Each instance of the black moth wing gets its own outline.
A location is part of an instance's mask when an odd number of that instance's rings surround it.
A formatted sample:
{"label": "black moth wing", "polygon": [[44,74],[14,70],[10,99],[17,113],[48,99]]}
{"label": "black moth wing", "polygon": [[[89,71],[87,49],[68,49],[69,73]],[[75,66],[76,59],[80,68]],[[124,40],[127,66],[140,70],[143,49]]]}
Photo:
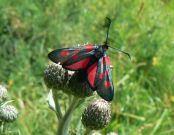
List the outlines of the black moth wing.
{"label": "black moth wing", "polygon": [[112,78],[110,66],[110,62],[109,57],[105,54],[104,56],[99,59],[98,64],[97,73],[95,82],[96,86],[96,90],[99,96],[100,96],[104,99],[108,101],[112,101],[114,94],[114,88]]}
{"label": "black moth wing", "polygon": [[[67,64],[72,60],[70,59],[79,55],[76,54],[80,53],[84,53],[89,52],[95,48],[96,47],[90,44],[86,44],[88,45],[81,46],[74,48],[63,48],[54,50],[48,54],[49,59],[55,63],[60,63],[61,65],[65,64],[63,65],[69,65]],[[68,60],[69,62],[67,62]]]}
{"label": "black moth wing", "polygon": [[67,48],[57,49],[48,54],[49,59],[56,63],[60,63],[61,64],[63,68],[74,71],[79,70],[85,69],[89,66],[91,62],[95,60],[96,59],[93,59],[95,54],[95,50],[98,47],[91,44],[86,44],[86,45],[75,48]]}
{"label": "black moth wing", "polygon": [[96,60],[94,58],[95,50],[91,50],[90,52],[86,52],[86,50],[83,50],[73,55],[71,58],[67,59],[67,61],[66,61],[61,65],[66,69],[75,71],[78,70],[83,70],[81,69],[85,70],[89,67],[91,63],[94,63],[92,62]]}
{"label": "black moth wing", "polygon": [[54,50],[48,54],[48,58],[55,63],[61,63],[61,64],[68,60],[70,58],[80,50],[80,48],[60,48],[62,49],[58,49]]}

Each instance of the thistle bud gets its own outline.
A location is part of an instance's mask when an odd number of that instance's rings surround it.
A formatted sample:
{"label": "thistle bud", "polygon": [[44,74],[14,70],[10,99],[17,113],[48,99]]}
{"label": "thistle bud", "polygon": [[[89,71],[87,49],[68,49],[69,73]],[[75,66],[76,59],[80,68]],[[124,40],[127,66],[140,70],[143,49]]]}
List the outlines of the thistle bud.
{"label": "thistle bud", "polygon": [[0,120],[4,121],[5,122],[14,122],[12,121],[16,120],[18,113],[17,109],[13,106],[11,105],[2,105],[0,109]]}
{"label": "thistle bud", "polygon": [[61,89],[66,86],[73,73],[74,72],[63,69],[61,65],[60,64],[56,64],[55,63],[48,65],[48,66],[45,71],[44,78],[46,85],[50,88],[57,89]]}
{"label": "thistle bud", "polygon": [[69,82],[68,86],[70,89],[70,91],[74,96],[81,97],[81,98],[91,96],[93,93],[93,91],[90,87],[86,79],[86,76],[84,71],[76,71],[72,76]]}
{"label": "thistle bud", "polygon": [[8,95],[7,94],[7,90],[5,86],[1,85],[0,86],[0,103],[1,103],[7,99]]}
{"label": "thistle bud", "polygon": [[99,99],[89,105],[85,110],[83,114],[82,115],[82,122],[85,127],[91,129],[95,129],[95,130],[104,128],[109,122],[111,118],[111,108],[110,103],[102,99]]}

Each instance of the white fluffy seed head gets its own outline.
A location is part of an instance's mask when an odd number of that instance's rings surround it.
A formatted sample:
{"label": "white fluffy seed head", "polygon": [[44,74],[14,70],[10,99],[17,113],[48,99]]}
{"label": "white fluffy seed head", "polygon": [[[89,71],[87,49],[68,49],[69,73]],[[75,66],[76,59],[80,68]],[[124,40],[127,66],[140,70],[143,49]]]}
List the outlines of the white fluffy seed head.
{"label": "white fluffy seed head", "polygon": [[14,122],[12,121],[16,120],[17,116],[18,116],[18,112],[16,108],[14,106],[10,105],[2,105],[0,109],[0,120],[6,122]]}

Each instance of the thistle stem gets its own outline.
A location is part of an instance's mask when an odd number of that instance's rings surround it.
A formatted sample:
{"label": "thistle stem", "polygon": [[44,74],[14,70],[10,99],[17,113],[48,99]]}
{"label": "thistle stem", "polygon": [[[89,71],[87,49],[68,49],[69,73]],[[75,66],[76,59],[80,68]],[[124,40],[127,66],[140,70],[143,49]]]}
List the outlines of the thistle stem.
{"label": "thistle stem", "polygon": [[3,123],[4,122],[0,121],[0,133],[4,132],[3,131]]}
{"label": "thistle stem", "polygon": [[55,104],[56,109],[56,113],[58,120],[61,120],[62,116],[62,114],[60,106],[58,101],[58,97],[56,96],[58,96],[57,92],[53,90],[53,96]]}
{"label": "thistle stem", "polygon": [[57,135],[67,135],[68,133],[68,128],[72,115],[72,114],[74,111],[77,105],[78,105],[79,99],[75,97],[73,97],[73,99],[67,111],[60,121],[59,124],[58,128]]}
{"label": "thistle stem", "polygon": [[1,121],[0,124],[0,126],[1,130],[0,128],[0,133],[1,135],[5,135],[6,129],[6,123]]}

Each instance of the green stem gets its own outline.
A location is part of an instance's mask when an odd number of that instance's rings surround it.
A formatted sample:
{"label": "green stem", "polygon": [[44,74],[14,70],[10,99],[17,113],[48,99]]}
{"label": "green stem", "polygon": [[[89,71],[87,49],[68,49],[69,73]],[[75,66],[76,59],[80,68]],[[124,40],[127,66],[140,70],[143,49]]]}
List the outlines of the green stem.
{"label": "green stem", "polygon": [[64,116],[60,121],[59,123],[57,135],[67,135],[68,133],[68,128],[71,118],[72,114],[74,111],[79,101],[80,100],[75,97],[73,97],[73,99],[67,111]]}
{"label": "green stem", "polygon": [[3,128],[3,132],[5,135],[7,127],[7,126],[5,122],[4,121]]}
{"label": "green stem", "polygon": [[0,121],[0,135],[3,131],[3,123],[4,122]]}
{"label": "green stem", "polygon": [[62,116],[62,114],[60,106],[58,101],[58,97],[56,96],[58,96],[57,91],[53,90],[53,96],[55,104],[56,109],[56,113],[58,120],[61,120]]}
{"label": "green stem", "polygon": [[0,134],[3,135],[5,134],[6,130],[6,123],[1,121],[0,124]]}
{"label": "green stem", "polygon": [[156,132],[160,127],[162,123],[165,118],[166,114],[167,116],[168,111],[169,110],[165,109],[162,114],[158,121],[157,122],[155,126],[150,135],[154,135]]}

